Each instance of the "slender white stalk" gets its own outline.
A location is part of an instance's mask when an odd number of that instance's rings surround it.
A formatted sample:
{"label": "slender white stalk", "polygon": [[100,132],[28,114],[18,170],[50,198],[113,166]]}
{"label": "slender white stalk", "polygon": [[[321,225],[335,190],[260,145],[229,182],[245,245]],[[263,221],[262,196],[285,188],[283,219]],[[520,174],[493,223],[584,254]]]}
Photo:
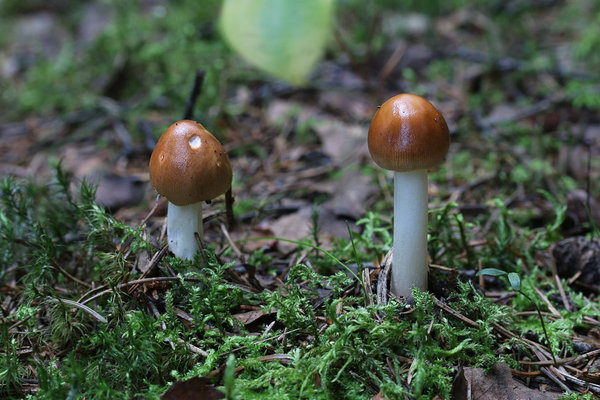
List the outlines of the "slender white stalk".
{"label": "slender white stalk", "polygon": [[406,172],[395,172],[394,179],[394,229],[391,292],[398,296],[411,296],[411,288],[416,287],[422,290],[427,290],[427,276],[428,272],[427,257],[428,186],[427,171],[424,169]]}
{"label": "slender white stalk", "polygon": [[170,202],[168,203],[167,226],[167,235],[170,250],[179,258],[188,260],[192,260],[199,247],[196,241],[194,233],[198,232],[200,238],[203,238],[202,213],[202,202],[200,202],[184,206],[177,206]]}

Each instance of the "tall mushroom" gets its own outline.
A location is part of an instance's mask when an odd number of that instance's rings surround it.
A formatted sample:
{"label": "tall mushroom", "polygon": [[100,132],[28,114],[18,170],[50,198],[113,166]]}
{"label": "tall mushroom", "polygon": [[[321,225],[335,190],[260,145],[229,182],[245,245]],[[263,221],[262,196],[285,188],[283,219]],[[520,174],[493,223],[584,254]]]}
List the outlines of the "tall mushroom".
{"label": "tall mushroom", "polygon": [[397,296],[410,296],[413,286],[426,291],[428,270],[427,259],[428,183],[427,170],[440,164],[447,153],[449,146],[449,131],[444,118],[434,106],[422,97],[411,94],[399,94],[386,101],[378,110],[372,120],[368,134],[368,146],[372,157],[376,164],[385,169],[394,170],[394,222],[391,291]]}
{"label": "tall mushroom", "polygon": [[158,193],[166,197],[168,201],[167,232],[169,247],[176,256],[183,259],[191,260],[198,248],[194,233],[198,232],[201,239],[203,235],[202,216],[202,202],[211,200],[227,191],[231,187],[232,172],[229,160],[225,151],[219,141],[199,123],[188,120],[181,120],[171,125],[160,138],[151,156],[149,166],[151,183]]}

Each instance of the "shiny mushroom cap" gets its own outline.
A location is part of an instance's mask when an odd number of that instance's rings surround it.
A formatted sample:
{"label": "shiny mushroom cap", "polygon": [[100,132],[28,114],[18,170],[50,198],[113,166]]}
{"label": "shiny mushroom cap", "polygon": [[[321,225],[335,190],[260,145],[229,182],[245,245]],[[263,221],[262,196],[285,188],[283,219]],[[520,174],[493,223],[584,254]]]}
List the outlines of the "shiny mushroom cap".
{"label": "shiny mushroom cap", "polygon": [[431,168],[441,163],[446,155],[449,147],[449,129],[443,116],[434,106],[422,97],[411,94],[399,94],[386,101],[378,110],[372,120],[368,134],[368,146],[372,157],[376,164],[385,169],[402,172],[414,170]]}
{"label": "shiny mushroom cap", "polygon": [[200,124],[194,121],[182,120],[171,125],[160,138],[151,156],[149,166],[151,183],[158,193],[164,196],[172,203],[178,206],[183,206],[203,201],[211,200],[227,191],[231,187],[232,177],[232,170],[226,152],[218,140]]}

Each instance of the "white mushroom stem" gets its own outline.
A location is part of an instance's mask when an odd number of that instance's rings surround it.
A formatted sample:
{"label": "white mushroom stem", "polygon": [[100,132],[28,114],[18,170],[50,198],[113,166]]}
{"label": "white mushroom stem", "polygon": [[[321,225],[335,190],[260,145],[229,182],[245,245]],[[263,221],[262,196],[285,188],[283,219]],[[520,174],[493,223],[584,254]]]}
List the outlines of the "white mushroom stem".
{"label": "white mushroom stem", "polygon": [[427,277],[428,273],[427,254],[428,188],[427,169],[405,172],[395,172],[394,179],[394,227],[391,290],[394,295],[407,297],[411,295],[411,289],[415,287],[421,290],[427,290]]}
{"label": "white mushroom stem", "polygon": [[178,206],[168,201],[167,226],[167,233],[169,247],[176,257],[187,260],[192,260],[199,247],[195,237],[195,232],[198,232],[199,237],[203,238],[202,211],[202,202],[192,204],[183,206]]}

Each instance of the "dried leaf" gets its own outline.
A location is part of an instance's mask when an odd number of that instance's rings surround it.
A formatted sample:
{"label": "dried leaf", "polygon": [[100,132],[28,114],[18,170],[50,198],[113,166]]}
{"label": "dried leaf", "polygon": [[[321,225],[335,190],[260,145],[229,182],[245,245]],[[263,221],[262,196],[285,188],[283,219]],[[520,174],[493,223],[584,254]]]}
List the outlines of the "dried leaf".
{"label": "dried leaf", "polygon": [[254,310],[245,312],[232,315],[233,318],[245,325],[251,324],[253,322],[264,316],[274,314],[274,312],[266,312],[262,310]]}
{"label": "dried leaf", "polygon": [[204,377],[195,377],[185,381],[177,381],[161,396],[161,400],[216,400],[225,398],[225,395],[220,391],[214,388],[209,379]]}
{"label": "dried leaf", "polygon": [[96,193],[96,202],[100,205],[112,210],[117,209],[121,207],[139,204],[144,198],[146,183],[136,177],[130,176],[121,176],[114,174],[106,174],[100,179]]}
{"label": "dried leaf", "polygon": [[538,390],[529,388],[519,381],[514,379],[510,370],[507,364],[497,364],[488,372],[480,368],[465,368],[458,373],[453,385],[452,398],[456,400],[470,400],[474,399],[483,400],[512,400],[516,399],[545,400],[557,399],[561,397],[562,393],[550,392],[545,392]]}

